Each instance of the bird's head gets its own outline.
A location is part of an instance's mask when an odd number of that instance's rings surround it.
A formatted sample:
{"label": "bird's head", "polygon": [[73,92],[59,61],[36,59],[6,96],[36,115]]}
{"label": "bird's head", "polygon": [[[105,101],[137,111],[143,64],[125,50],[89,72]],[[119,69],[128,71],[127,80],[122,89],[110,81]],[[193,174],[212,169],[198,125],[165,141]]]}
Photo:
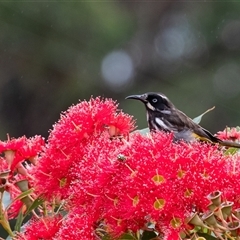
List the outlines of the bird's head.
{"label": "bird's head", "polygon": [[159,112],[166,111],[170,111],[174,106],[170,101],[164,94],[160,93],[149,92],[141,95],[132,95],[125,98],[128,99],[132,99],[139,100],[144,103],[147,109],[147,110],[152,111],[161,111]]}

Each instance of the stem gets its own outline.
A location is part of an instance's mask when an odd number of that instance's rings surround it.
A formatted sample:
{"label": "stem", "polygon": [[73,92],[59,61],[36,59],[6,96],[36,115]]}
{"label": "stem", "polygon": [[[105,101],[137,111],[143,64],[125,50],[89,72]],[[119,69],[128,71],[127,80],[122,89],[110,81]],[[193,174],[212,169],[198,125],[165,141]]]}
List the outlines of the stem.
{"label": "stem", "polygon": [[7,214],[4,210],[2,200],[3,202],[3,194],[1,191],[0,196],[0,223],[7,232],[11,237],[14,237],[14,235],[12,231],[8,221],[6,217],[7,215]]}
{"label": "stem", "polygon": [[213,230],[214,233],[219,239],[224,240],[219,233],[215,230],[214,232]]}

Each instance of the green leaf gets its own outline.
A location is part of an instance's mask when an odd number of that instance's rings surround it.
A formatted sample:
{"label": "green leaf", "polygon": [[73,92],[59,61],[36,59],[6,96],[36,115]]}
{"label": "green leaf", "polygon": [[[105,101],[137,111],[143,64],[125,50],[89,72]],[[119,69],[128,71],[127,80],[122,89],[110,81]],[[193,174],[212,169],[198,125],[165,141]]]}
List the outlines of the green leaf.
{"label": "green leaf", "polygon": [[20,232],[21,226],[24,219],[23,214],[22,207],[21,210],[19,212],[18,216],[16,220],[17,220],[14,228],[15,231]]}
{"label": "green leaf", "polygon": [[234,148],[228,148],[224,153],[224,155],[232,155],[236,154],[239,150],[240,149]]}
{"label": "green leaf", "polygon": [[199,124],[200,123],[203,116],[207,113],[211,111],[215,108],[215,106],[209,109],[199,116],[194,118],[195,119],[191,119],[197,124]]}
{"label": "green leaf", "polygon": [[10,204],[9,204],[5,210],[7,212],[10,207],[15,201],[20,200],[26,197],[33,192],[33,189],[30,189],[22,193],[12,200]]}
{"label": "green leaf", "polygon": [[27,215],[33,210],[43,203],[45,201],[42,199],[38,198],[33,201],[34,202],[30,205],[24,215],[22,210],[19,211],[19,212],[15,226],[15,231],[16,231],[20,232],[22,224]]}
{"label": "green leaf", "polygon": [[109,236],[107,235],[105,236],[104,236],[100,239],[105,240],[111,240]]}
{"label": "green leaf", "polygon": [[29,207],[24,215],[24,217],[28,215],[29,213],[40,205],[45,201],[39,197],[40,198],[35,199],[30,207]]}

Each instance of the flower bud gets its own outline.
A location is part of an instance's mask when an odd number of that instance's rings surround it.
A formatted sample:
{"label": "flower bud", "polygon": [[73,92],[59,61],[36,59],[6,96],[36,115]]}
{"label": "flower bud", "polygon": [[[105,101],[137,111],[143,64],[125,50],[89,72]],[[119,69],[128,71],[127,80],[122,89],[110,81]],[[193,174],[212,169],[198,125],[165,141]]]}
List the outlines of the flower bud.
{"label": "flower bud", "polygon": [[222,192],[220,191],[215,191],[211,193],[206,197],[216,206],[219,206],[221,203],[221,198]]}

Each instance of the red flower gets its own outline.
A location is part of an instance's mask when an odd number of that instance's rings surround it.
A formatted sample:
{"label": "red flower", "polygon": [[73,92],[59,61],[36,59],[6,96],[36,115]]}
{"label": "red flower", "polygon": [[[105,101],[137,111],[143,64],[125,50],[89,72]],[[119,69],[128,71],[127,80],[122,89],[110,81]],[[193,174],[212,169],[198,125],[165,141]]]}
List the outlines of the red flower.
{"label": "red flower", "polygon": [[21,166],[18,164],[25,160],[29,160],[31,163],[35,164],[36,162],[36,158],[41,151],[45,143],[44,144],[44,139],[40,136],[35,136],[35,137],[27,139],[26,137],[24,143],[19,149],[15,150],[15,157],[11,165],[11,169],[12,171],[16,168]]}
{"label": "red flower", "polygon": [[80,206],[76,209],[72,209],[72,211],[65,217],[61,227],[56,235],[54,239],[57,240],[66,240],[64,239],[73,240],[95,240],[99,239],[96,234],[95,232],[95,228],[96,222],[98,219],[95,213],[94,209],[87,208],[87,209],[83,208]]}
{"label": "red flower", "polygon": [[[29,173],[30,169],[30,164],[25,161],[26,159],[34,165],[40,152],[44,144],[43,138],[39,136],[35,136],[35,137],[27,139],[26,137],[16,138],[18,139],[13,139],[5,141],[0,141],[0,152],[5,156],[0,158],[0,171],[1,169],[0,187],[3,188],[10,193],[12,197],[18,196],[22,191],[26,191],[26,189],[23,190],[18,187],[16,183],[21,180],[26,180],[31,183],[31,177]],[[15,215],[10,213],[11,217]],[[11,211],[16,212],[12,208]],[[25,163],[23,166],[23,162]]]}
{"label": "red flower", "polygon": [[30,222],[26,224],[26,227],[24,228],[24,232],[19,234],[15,239],[18,240],[38,240],[40,239],[53,240],[55,235],[58,231],[62,224],[62,216],[60,215],[56,215],[53,217],[49,216],[47,217],[43,217],[38,219],[34,219],[30,220]]}
{"label": "red flower", "polygon": [[104,134],[98,138],[93,139],[89,144],[85,146],[85,152],[82,158],[75,162],[74,163],[69,170],[69,175],[71,179],[71,186],[70,184],[68,195],[71,196],[71,203],[76,205],[76,206],[84,204],[87,202],[94,201],[100,196],[102,200],[103,191],[104,187],[110,180],[110,179],[115,172],[118,151],[124,144],[118,139],[112,140],[108,139]]}
{"label": "red flower", "polygon": [[[33,173],[38,187],[38,191],[44,194],[48,198],[59,196],[61,198],[67,198],[71,192],[69,188],[79,175],[89,177],[88,171],[91,171],[92,166],[96,171],[96,163],[92,162],[96,159],[88,156],[89,146],[93,150],[94,147],[99,150],[104,149],[104,151],[108,151],[107,145],[111,144],[109,138],[119,135],[126,136],[134,127],[132,117],[121,112],[117,112],[117,106],[115,102],[109,99],[101,100],[100,98],[92,99],[88,102],[84,101],[74,106],[70,107],[67,111],[63,113],[58,123],[55,124],[53,129],[49,136],[48,143],[40,159],[38,164]],[[78,166],[76,170],[72,170],[73,166]],[[105,143],[105,139],[110,143]],[[94,176],[97,176],[97,170]]]}
{"label": "red flower", "polygon": [[240,127],[232,128],[227,127],[225,130],[221,131],[220,131],[215,135],[222,140],[236,141],[240,141]]}
{"label": "red flower", "polygon": [[25,136],[20,138],[8,140],[4,142],[0,140],[0,152],[5,154],[5,161],[9,164],[10,170],[13,171],[16,169],[22,173],[25,174],[25,172],[20,164],[22,162],[26,160],[33,161],[34,163],[34,159],[42,149],[44,145],[44,141],[42,137],[38,136],[33,137],[28,139]]}
{"label": "red flower", "polygon": [[131,116],[128,115],[121,112],[117,113],[117,105],[115,101],[108,99],[103,100],[99,97],[94,99],[92,98],[88,101],[83,101],[78,104],[71,107],[65,112],[63,112],[60,119],[58,123],[55,124],[53,129],[48,140],[50,144],[53,144],[55,148],[59,148],[64,151],[67,150],[81,142],[89,136],[93,135],[97,135],[107,130],[113,126],[118,129],[118,133],[123,135],[127,135],[134,128],[134,124]]}
{"label": "red flower", "polygon": [[[31,173],[34,179],[34,184],[38,193],[46,195],[49,199],[61,197],[65,197],[69,187],[70,181],[68,173],[73,160],[72,154],[66,154],[60,149],[55,148],[50,146],[49,148],[46,148],[44,152],[40,158],[36,167],[32,168]],[[81,144],[79,144],[79,149],[81,152]],[[78,157],[81,158],[81,156]]]}
{"label": "red flower", "polygon": [[177,240],[181,239],[178,232],[177,232],[173,229],[168,229],[170,228],[166,229],[166,231],[164,231],[164,235],[163,240]]}
{"label": "red flower", "polygon": [[161,132],[148,137],[137,134],[132,135],[130,139],[130,143],[126,145],[126,148],[120,152],[124,160],[118,163],[118,166],[111,181],[105,187],[105,207],[106,211],[104,216],[113,232],[118,235],[130,229],[134,231],[143,227],[146,222],[155,222],[158,229],[168,229],[171,233],[173,228],[176,233],[184,228],[184,220],[190,213],[196,209],[205,209],[209,202],[206,196],[211,192],[217,189],[225,193],[234,190],[229,188],[231,178],[228,172],[228,160],[217,147],[202,143],[187,144],[183,142],[178,144],[172,143],[172,136]]}

